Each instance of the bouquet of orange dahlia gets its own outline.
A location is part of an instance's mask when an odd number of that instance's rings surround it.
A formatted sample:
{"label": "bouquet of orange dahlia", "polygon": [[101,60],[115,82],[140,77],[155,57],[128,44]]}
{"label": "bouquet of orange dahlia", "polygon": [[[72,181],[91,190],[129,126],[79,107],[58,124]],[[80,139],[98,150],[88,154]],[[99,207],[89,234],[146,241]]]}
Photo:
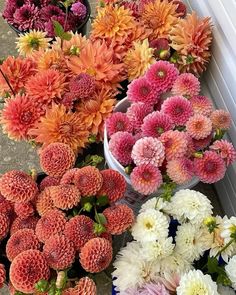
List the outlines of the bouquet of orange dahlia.
{"label": "bouquet of orange dahlia", "polygon": [[190,14],[186,14],[186,5],[181,1],[177,0],[140,0],[136,1],[122,0],[101,0],[98,9],[98,13],[92,25],[91,38],[105,40],[108,45],[114,49],[117,59],[122,60],[125,66],[126,76],[130,81],[143,75],[149,66],[157,59],[168,60],[176,64],[181,72],[190,72],[198,76],[205,70],[210,58],[210,47],[212,39],[211,25],[209,17],[201,18],[194,12]]}
{"label": "bouquet of orange dahlia", "polygon": [[40,176],[34,181],[34,175],[29,175],[22,171],[12,170],[2,175],[0,179],[0,236],[1,246],[0,267],[0,289],[8,276],[7,272],[10,264],[9,277],[9,287],[11,294],[85,294],[96,295],[96,286],[92,279],[84,276],[89,273],[95,274],[104,270],[110,265],[113,255],[112,236],[121,234],[131,227],[134,220],[133,211],[127,206],[117,202],[123,198],[126,188],[125,180],[118,172],[108,169],[100,171],[94,166],[85,166],[81,168],[73,168],[75,161],[74,151],[67,145],[62,143],[52,143],[40,152],[40,161],[42,169],[47,175]]}
{"label": "bouquet of orange dahlia", "polygon": [[76,33],[62,33],[62,38],[58,38],[52,43],[45,37],[45,33],[33,31],[19,37],[17,46],[20,52],[19,58],[10,56],[4,60],[0,68],[0,95],[6,100],[1,115],[1,123],[4,131],[11,138],[15,140],[22,140],[33,141],[44,146],[54,142],[61,142],[69,145],[75,152],[87,146],[91,140],[99,141],[103,133],[103,122],[111,113],[116,101],[115,97],[123,77],[121,73],[123,65],[114,58],[113,50],[103,41],[98,40],[92,41]]}

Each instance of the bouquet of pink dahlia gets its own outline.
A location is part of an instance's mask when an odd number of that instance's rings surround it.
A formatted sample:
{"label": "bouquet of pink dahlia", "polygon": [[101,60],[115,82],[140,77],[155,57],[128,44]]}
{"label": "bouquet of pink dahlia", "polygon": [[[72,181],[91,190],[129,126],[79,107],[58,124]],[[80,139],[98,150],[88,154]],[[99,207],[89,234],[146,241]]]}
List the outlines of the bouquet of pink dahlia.
{"label": "bouquet of pink dahlia", "polygon": [[176,64],[181,72],[190,72],[198,76],[205,71],[211,55],[210,50],[212,39],[212,32],[210,18],[208,17],[201,18],[194,12],[190,14],[186,14],[186,6],[182,1],[154,0],[144,0],[132,1],[126,0],[122,1],[118,0],[101,0],[97,15],[93,21],[91,34],[92,38],[105,40],[107,44],[114,49],[116,57],[124,62],[126,75],[130,81],[143,75],[149,66],[157,60],[168,60]]}
{"label": "bouquet of pink dahlia", "polygon": [[88,1],[72,0],[57,1],[51,0],[23,0],[19,1],[15,0],[6,0],[5,7],[3,13],[3,17],[8,23],[21,32],[27,32],[30,30],[39,30],[47,32],[47,35],[51,37],[55,37],[54,27],[53,22],[58,22],[62,27],[63,25],[65,31],[76,30],[86,18],[89,13],[90,15],[90,9]]}
{"label": "bouquet of pink dahlia", "polygon": [[12,170],[2,175],[0,179],[0,240],[1,244],[0,267],[0,290],[7,276],[11,294],[53,294],[67,294],[96,295],[96,285],[90,278],[82,276],[89,273],[95,274],[104,270],[110,265],[113,255],[112,236],[121,234],[132,226],[134,219],[133,211],[127,206],[116,202],[123,198],[126,188],[126,184],[122,175],[110,169],[99,171],[95,166],[99,159],[95,156],[90,159],[89,163],[94,165],[73,168],[75,161],[75,155],[73,151],[68,145],[61,143],[52,143],[40,152],[40,161],[42,169],[48,175],[39,175],[35,181],[35,174],[29,175],[22,171]]}
{"label": "bouquet of pink dahlia", "polygon": [[168,202],[162,198],[154,198],[144,203],[131,230],[133,239],[127,246],[120,250],[114,263],[115,270],[113,274],[115,286],[120,295],[143,295],[147,294],[164,295],[176,294],[181,295],[191,294],[228,295],[235,294],[236,284],[236,217],[227,217],[213,216],[211,202],[206,196],[199,192],[187,189],[178,191]]}
{"label": "bouquet of pink dahlia", "polygon": [[224,133],[230,128],[231,121],[230,114],[223,110],[214,110],[211,100],[207,97],[200,94],[200,82],[195,76],[189,73],[180,74],[174,65],[166,61],[158,61],[149,68],[145,75],[129,84],[127,94],[127,98],[130,104],[125,113],[116,112],[106,121],[107,133],[110,138],[109,149],[111,153],[119,163],[125,167],[125,172],[130,175],[131,184],[135,190],[145,195],[149,195],[155,192],[160,188],[169,189],[174,186],[188,183],[193,177],[197,177],[200,181],[207,183],[215,183],[224,177],[227,167],[236,160],[236,152],[232,144],[223,138]]}

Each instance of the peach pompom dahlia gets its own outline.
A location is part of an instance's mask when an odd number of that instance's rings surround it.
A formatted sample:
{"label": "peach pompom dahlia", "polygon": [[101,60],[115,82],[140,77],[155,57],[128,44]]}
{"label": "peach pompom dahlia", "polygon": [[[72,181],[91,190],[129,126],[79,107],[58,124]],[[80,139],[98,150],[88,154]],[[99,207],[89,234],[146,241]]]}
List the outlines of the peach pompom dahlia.
{"label": "peach pompom dahlia", "polygon": [[27,229],[31,229],[35,231],[36,225],[39,219],[39,218],[35,216],[31,216],[26,219],[22,219],[19,217],[16,218],[13,222],[10,229],[10,234],[12,235],[18,231],[18,230]]}
{"label": "peach pompom dahlia", "polygon": [[10,221],[8,217],[6,215],[2,213],[0,213],[0,241],[6,237],[9,231]]}
{"label": "peach pompom dahlia", "polygon": [[231,120],[232,120],[229,112],[224,110],[216,110],[212,112],[210,118],[212,122],[213,128],[215,129],[219,129],[228,130],[231,126]]}
{"label": "peach pompom dahlia", "polygon": [[75,183],[75,176],[76,174],[79,170],[79,168],[74,168],[67,170],[63,176],[62,177],[60,181],[60,184],[74,185]]}
{"label": "peach pompom dahlia", "polygon": [[173,181],[177,184],[181,184],[180,185],[187,182],[191,180],[194,175],[194,165],[192,161],[190,159],[186,158],[179,158],[167,162],[167,174],[171,179]]}
{"label": "peach pompom dahlia", "polygon": [[47,187],[37,196],[36,201],[36,208],[39,215],[41,216],[48,212],[49,211],[55,208],[55,207],[52,200],[51,195],[51,186]]}
{"label": "peach pompom dahlia", "polygon": [[17,216],[18,216],[22,219],[26,219],[30,216],[33,216],[35,211],[33,206],[32,203],[28,202],[23,202],[21,203],[14,203],[14,210]]}
{"label": "peach pompom dahlia", "polygon": [[213,104],[211,100],[208,97],[199,95],[197,96],[195,96],[190,99],[190,102],[193,108],[194,114],[200,114],[209,117],[213,111]]}
{"label": "peach pompom dahlia", "polygon": [[51,176],[47,176],[40,182],[39,187],[40,191],[43,191],[46,187],[55,186],[60,184],[60,180],[62,179]]}
{"label": "peach pompom dahlia", "polygon": [[196,114],[189,119],[186,124],[186,130],[191,137],[197,140],[206,138],[207,137],[212,133],[212,123],[210,119],[208,117],[201,115]]}

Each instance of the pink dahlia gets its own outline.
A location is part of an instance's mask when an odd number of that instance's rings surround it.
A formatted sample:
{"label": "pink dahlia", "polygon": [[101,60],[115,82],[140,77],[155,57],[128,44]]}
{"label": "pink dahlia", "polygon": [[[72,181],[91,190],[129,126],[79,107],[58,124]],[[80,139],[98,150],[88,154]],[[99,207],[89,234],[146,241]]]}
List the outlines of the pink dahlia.
{"label": "pink dahlia", "polygon": [[145,117],[143,123],[141,127],[143,136],[148,136],[158,138],[162,133],[167,131],[173,129],[174,125],[172,122],[171,118],[166,114],[155,111],[157,112],[152,112],[152,113]]}
{"label": "pink dahlia", "polygon": [[135,140],[131,133],[125,132],[121,132],[121,131],[112,135],[109,144],[109,148],[114,157],[123,165],[125,166],[131,164],[132,162],[131,154],[133,146],[135,142]]}
{"label": "pink dahlia", "polygon": [[167,164],[167,173],[171,180],[178,184],[182,184],[187,182],[191,180],[194,175],[194,165],[192,161],[187,158],[180,158],[169,161]]}
{"label": "pink dahlia", "polygon": [[221,139],[223,140],[218,140],[213,143],[210,147],[211,150],[216,151],[225,162],[227,166],[228,166],[233,163],[236,159],[236,151],[232,143],[231,143],[226,140],[225,140]]}
{"label": "pink dahlia", "polygon": [[137,102],[148,103],[146,104],[152,105],[156,104],[159,100],[160,99],[159,92],[154,88],[152,86],[146,78],[147,77],[141,77],[141,78],[133,80],[128,86],[127,96],[130,102]]}
{"label": "pink dahlia", "polygon": [[210,144],[213,138],[213,133],[209,133],[211,134],[206,137],[207,138],[201,139],[192,139],[192,142],[195,150],[197,151],[202,150],[208,147]]}
{"label": "pink dahlia", "polygon": [[195,158],[194,161],[195,173],[196,175],[202,182],[207,183],[214,183],[220,180],[224,177],[226,170],[226,166],[224,161],[221,157],[220,155],[213,151],[205,151],[202,158]]}
{"label": "pink dahlia", "polygon": [[200,114],[206,116],[210,116],[213,110],[213,106],[212,102],[208,97],[204,96],[195,96],[191,98],[190,101],[191,104],[194,112],[194,114]]}
{"label": "pink dahlia", "polygon": [[230,113],[224,110],[216,110],[211,114],[210,118],[212,122],[213,128],[218,129],[228,130],[230,128],[231,124],[231,118]]}
{"label": "pink dahlia", "polygon": [[175,125],[184,125],[193,114],[193,110],[191,105],[189,101],[185,98],[181,96],[174,96],[166,99],[163,103],[161,107],[161,111],[169,116]]}
{"label": "pink dahlia", "polygon": [[71,10],[75,15],[79,17],[80,20],[83,20],[85,17],[87,13],[87,9],[85,5],[84,4],[80,2],[77,2],[73,4],[72,3]]}
{"label": "pink dahlia", "polygon": [[13,16],[15,24],[20,31],[25,31],[34,29],[34,24],[39,18],[39,10],[37,6],[26,4],[16,10]]}
{"label": "pink dahlia", "polygon": [[152,86],[160,92],[165,92],[171,89],[178,75],[178,71],[176,67],[172,64],[166,61],[158,61],[150,67],[146,74],[146,79],[150,82]]}
{"label": "pink dahlia", "polygon": [[121,112],[115,112],[106,120],[106,124],[108,135],[110,136],[117,132],[121,131],[126,132],[124,131],[131,132],[132,132],[132,127],[128,118],[126,114]]}
{"label": "pink dahlia", "polygon": [[133,103],[127,110],[127,116],[133,128],[136,132],[140,130],[141,126],[143,123],[144,118],[152,111],[152,106],[142,103],[138,102],[140,103]]}
{"label": "pink dahlia", "polygon": [[40,15],[41,19],[45,22],[47,22],[52,18],[50,17],[57,16],[64,16],[64,15],[63,11],[57,6],[55,5],[48,5],[44,7],[41,10]]}
{"label": "pink dahlia", "polygon": [[146,137],[139,139],[134,145],[132,151],[131,156],[134,162],[137,166],[144,164],[151,164],[157,167],[161,166],[164,160],[165,156],[165,150],[163,145],[162,142],[155,138],[151,137]]}
{"label": "pink dahlia", "polygon": [[[82,73],[77,76],[71,79],[69,83],[69,86],[70,92],[74,93],[77,98],[80,99],[87,99],[91,98],[95,91],[95,79],[91,76],[85,73]],[[77,2],[81,4],[83,3]]]}
{"label": "pink dahlia", "polygon": [[34,126],[34,124],[39,118],[41,114],[41,110],[38,108],[36,106],[32,99],[28,95],[22,94],[24,95],[17,94],[16,96],[11,98],[7,100],[2,111],[1,118],[1,123],[3,127],[3,132],[8,134],[11,139],[20,140],[25,140],[29,139],[28,131]]}
{"label": "pink dahlia", "polygon": [[165,154],[167,161],[172,160],[177,158],[181,158],[185,156],[187,152],[188,142],[188,141],[184,132],[182,132],[175,130],[176,131],[169,130],[161,135],[159,139],[163,144],[165,148]]}
{"label": "pink dahlia", "polygon": [[193,74],[189,73],[184,73],[180,75],[179,75],[175,81],[173,86],[172,89],[172,93],[177,96],[178,95],[185,96],[183,97],[190,98],[199,94],[200,90],[200,83],[198,79]]}
{"label": "pink dahlia", "polygon": [[203,139],[207,137],[211,134],[212,130],[212,124],[211,120],[207,117],[203,115],[200,115],[196,114],[189,119],[186,124],[186,130],[190,135],[193,138],[199,140],[199,139]]}
{"label": "pink dahlia", "polygon": [[170,295],[169,291],[166,288],[163,283],[146,283],[140,288],[130,288],[121,293],[123,294],[121,295],[149,295],[147,294],[154,295]]}
{"label": "pink dahlia", "polygon": [[158,168],[151,164],[142,164],[142,165],[135,167],[132,172],[130,176],[131,183],[134,189],[140,193],[145,195],[149,195],[153,193],[161,186],[162,182],[162,176],[160,171]]}

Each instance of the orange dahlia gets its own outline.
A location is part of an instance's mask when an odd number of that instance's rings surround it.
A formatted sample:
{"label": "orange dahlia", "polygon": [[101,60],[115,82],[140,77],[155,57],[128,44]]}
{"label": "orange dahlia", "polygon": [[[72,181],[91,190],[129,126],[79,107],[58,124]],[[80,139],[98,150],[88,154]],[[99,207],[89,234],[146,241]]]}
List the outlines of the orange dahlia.
{"label": "orange dahlia", "polygon": [[15,140],[25,140],[29,139],[28,130],[33,127],[34,123],[38,120],[41,114],[41,111],[36,105],[30,98],[27,94],[22,95],[18,94],[16,96],[6,100],[6,102],[2,111],[0,121],[3,127],[3,132],[8,134],[8,137]]}
{"label": "orange dahlia", "polygon": [[[30,76],[34,74],[36,70],[35,69],[36,66],[32,59],[28,58],[23,59],[19,57],[14,58],[16,57],[9,56],[3,63],[1,66],[1,69],[4,74],[8,79],[15,93],[16,93],[23,89],[26,81]],[[0,76],[0,96],[4,96],[8,92],[12,94],[12,93],[8,85],[2,75],[1,73]]]}
{"label": "orange dahlia", "polygon": [[155,58],[153,56],[154,49],[149,47],[148,39],[143,40],[145,41],[138,41],[133,43],[133,47],[129,50],[124,58],[124,62],[126,70],[128,74],[128,78],[130,82],[131,81],[144,75],[149,66],[155,62]]}
{"label": "orange dahlia", "polygon": [[82,101],[78,104],[77,109],[78,115],[82,120],[88,127],[89,131],[93,134],[102,137],[103,133],[104,121],[105,123],[106,118],[108,118],[112,111],[114,107],[116,101],[114,97],[113,92],[104,88],[100,89],[102,90],[97,90],[95,94],[93,99]]}
{"label": "orange dahlia", "polygon": [[37,196],[36,203],[36,208],[39,215],[41,216],[48,212],[49,211],[55,208],[53,201],[51,197],[51,187],[47,187]]}
{"label": "orange dahlia", "polygon": [[151,39],[152,40],[160,38],[169,38],[169,34],[173,26],[177,23],[178,18],[178,15],[176,11],[176,6],[174,3],[167,0],[157,0],[153,1],[150,1],[146,4],[144,5],[142,14],[141,15],[141,19],[147,27],[151,29],[152,33],[150,37]]}
{"label": "orange dahlia", "polygon": [[177,51],[178,57],[177,64],[181,72],[191,72],[196,75],[200,75],[205,69],[206,71],[206,66],[209,61],[211,55],[210,51],[210,47],[212,40],[212,32],[210,18],[211,17],[199,18],[195,12],[191,13],[184,19],[179,19],[178,24],[170,31],[171,47]]}
{"label": "orange dahlia", "polygon": [[89,132],[87,131],[87,127],[85,123],[81,119],[80,115],[67,111],[65,106],[53,104],[52,108],[47,110],[45,117],[42,117],[40,122],[35,125],[35,128],[30,131],[31,135],[35,137],[35,142],[41,143],[45,146],[49,145],[50,143],[59,142],[67,144],[75,151],[78,151],[78,149],[83,148],[88,141]]}

